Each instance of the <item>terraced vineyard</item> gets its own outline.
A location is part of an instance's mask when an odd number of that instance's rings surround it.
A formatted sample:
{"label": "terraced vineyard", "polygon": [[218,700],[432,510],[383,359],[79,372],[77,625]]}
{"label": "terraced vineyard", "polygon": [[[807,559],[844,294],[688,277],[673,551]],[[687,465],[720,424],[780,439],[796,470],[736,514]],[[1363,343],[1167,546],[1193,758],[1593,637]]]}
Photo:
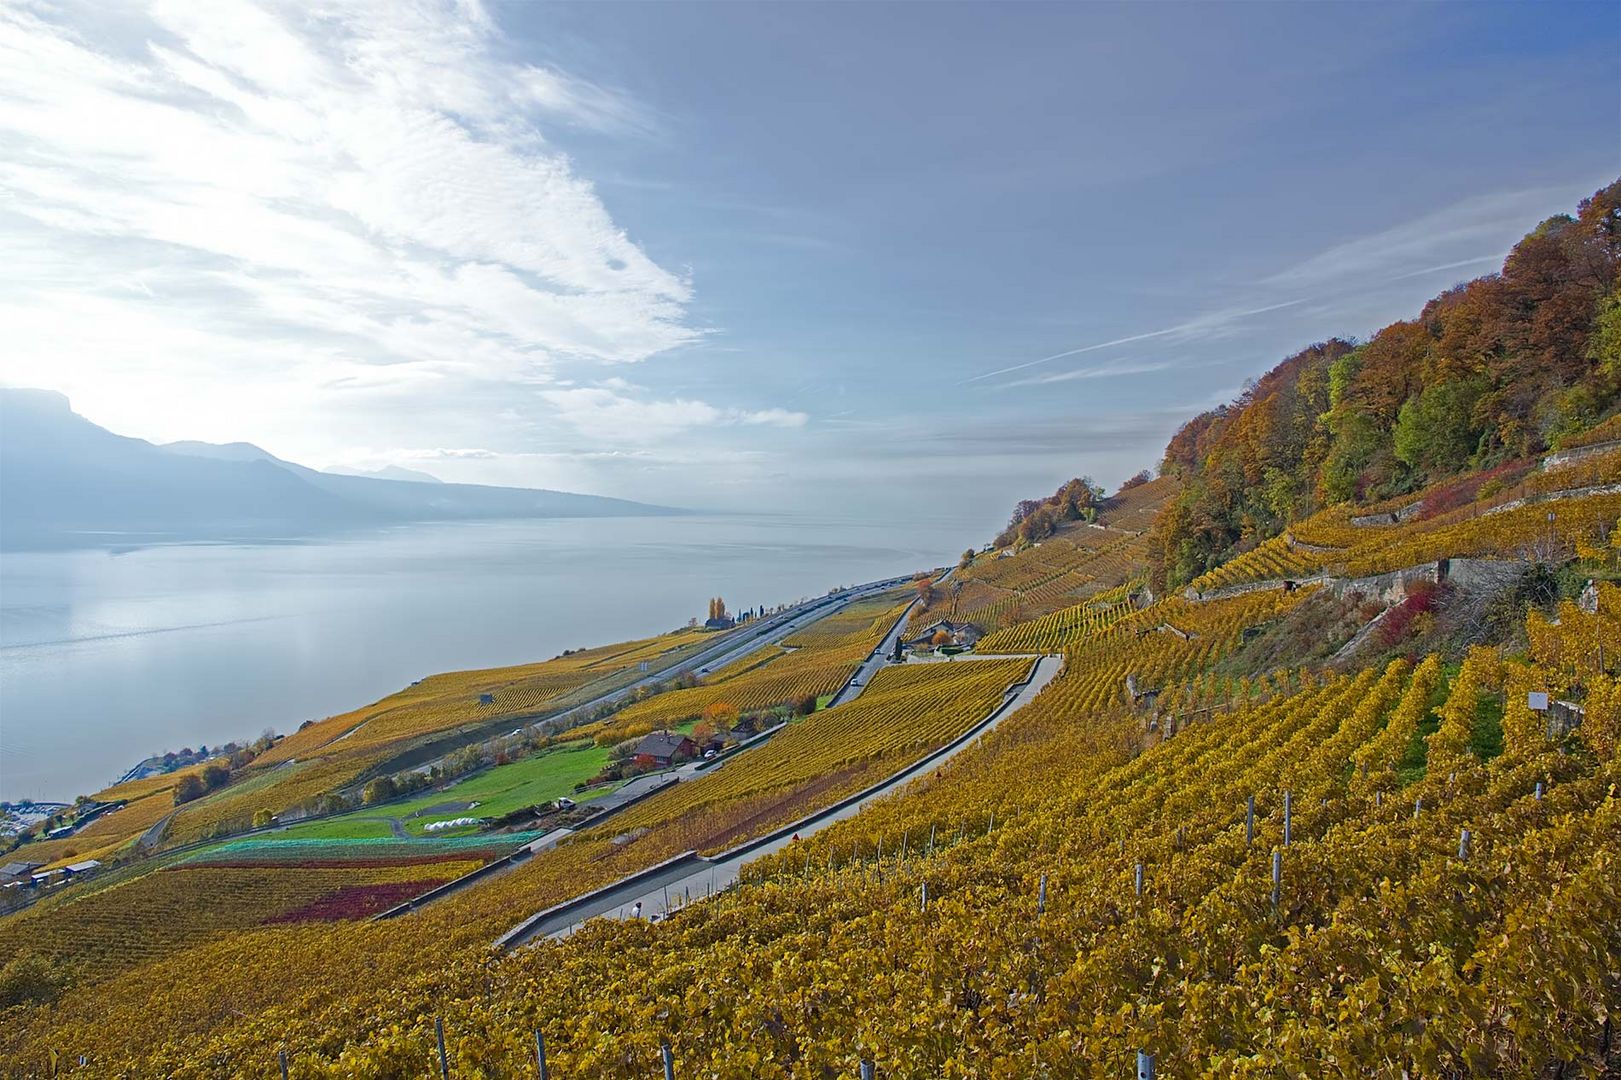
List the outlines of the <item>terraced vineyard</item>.
{"label": "terraced vineyard", "polygon": [[0,955],[12,955],[22,948],[62,965],[86,968],[85,976],[103,977],[119,969],[162,957],[215,936],[263,925],[364,918],[478,866],[481,861],[451,856],[399,865],[368,866],[364,861],[303,863],[293,860],[239,865],[209,862],[168,868],[57,903],[44,903],[0,922]]}
{"label": "terraced vineyard", "polygon": [[847,682],[903,612],[911,597],[890,594],[870,600],[862,600],[787,637],[780,648],[765,649],[709,674],[699,686],[665,692],[623,708],[601,722],[579,730],[586,737],[625,738],[697,718],[709,704],[727,703],[746,713],[833,694]]}
{"label": "terraced vineyard", "polygon": [[1017,624],[986,636],[979,644],[980,650],[988,654],[1057,651],[1071,643],[1105,629],[1114,622],[1135,610],[1129,598],[1122,594],[1129,591],[1129,587],[1114,590],[1091,601],[1066,608],[1034,620]]}
{"label": "terraced vineyard", "polygon": [[[1292,526],[1287,535],[1272,538],[1194,580],[1189,587],[1202,594],[1249,583],[1306,578],[1321,574],[1355,577],[1379,574],[1441,559],[1475,556],[1525,557],[1609,548],[1621,508],[1621,493],[1596,494],[1542,501],[1546,496],[1621,483],[1621,454],[1602,454],[1550,472],[1534,472],[1501,488],[1475,482],[1449,482],[1415,495],[1367,508],[1332,507]],[[1399,525],[1387,522],[1355,524],[1351,517],[1373,518],[1409,507],[1419,508],[1412,518]],[[1431,504],[1439,508],[1434,514],[1424,510]]]}
{"label": "terraced vineyard", "polygon": [[[1093,599],[1141,576],[1147,552],[1147,539],[1135,532],[1077,522],[1064,526],[1056,535],[1016,553],[980,554],[970,566],[957,571],[941,589],[950,603],[943,614],[939,602],[927,610],[914,611],[908,629],[914,631],[944,615],[956,621],[972,622],[987,632],[1035,620]],[[1166,485],[1153,488],[1157,498],[1174,488]]]}
{"label": "terraced vineyard", "polygon": [[666,663],[714,640],[711,634],[683,630],[675,634],[581,651],[538,664],[432,675],[372,705],[312,725],[285,738],[259,761],[266,766],[324,751],[356,754],[411,738],[561,708],[579,699],[581,691],[613,676],[634,673],[641,661]]}
{"label": "terraced vineyard", "polygon": [[742,760],[697,780],[680,784],[625,813],[614,821],[614,830],[624,833],[677,824],[701,851],[740,839],[740,824],[747,823],[753,833],[812,809],[803,796],[812,789],[822,804],[894,772],[900,765],[946,743],[989,714],[1009,686],[1027,676],[1033,662],[1013,659],[908,665],[881,669],[859,699],[796,722]]}
{"label": "terraced vineyard", "polygon": [[[322,796],[354,786],[388,762],[431,740],[502,733],[508,727],[628,684],[643,676],[639,665],[646,661],[655,672],[716,641],[713,633],[685,629],[672,634],[574,652],[543,663],[430,676],[370,706],[308,725],[263,752],[225,788],[179,809],[165,833],[168,844],[195,842],[247,827],[261,810],[277,815],[315,805]],[[174,777],[152,778],[153,790],[172,788]]]}

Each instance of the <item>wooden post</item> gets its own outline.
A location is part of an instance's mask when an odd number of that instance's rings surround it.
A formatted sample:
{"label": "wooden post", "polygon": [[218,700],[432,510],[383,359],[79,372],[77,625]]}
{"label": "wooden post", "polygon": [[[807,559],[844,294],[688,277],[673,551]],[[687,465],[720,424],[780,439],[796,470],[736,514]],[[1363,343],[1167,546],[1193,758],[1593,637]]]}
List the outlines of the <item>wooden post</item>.
{"label": "wooden post", "polygon": [[1144,865],[1141,861],[1135,864],[1134,878],[1135,886],[1135,892],[1138,897],[1142,895],[1144,876]]}
{"label": "wooden post", "polygon": [[1137,1080],[1155,1080],[1155,1056],[1143,1051],[1138,1051],[1136,1057],[1136,1072]]}
{"label": "wooden post", "polygon": [[934,823],[931,823],[927,852],[928,856],[932,857],[935,846],[935,831],[936,827]]}
{"label": "wooden post", "polygon": [[1252,795],[1248,797],[1246,815],[1246,847],[1253,847],[1254,835],[1255,799]]}
{"label": "wooden post", "polygon": [[547,1064],[544,1036],[541,1030],[537,1028],[535,1032],[535,1037],[539,1080],[549,1080],[549,1072]]}
{"label": "wooden post", "polygon": [[1291,841],[1292,811],[1292,792],[1286,788],[1284,792],[1283,811],[1283,846],[1288,847]]}
{"label": "wooden post", "polygon": [[1375,808],[1378,809],[1382,806],[1382,791],[1375,791]]}
{"label": "wooden post", "polygon": [[1468,861],[1470,854],[1470,846],[1472,837],[1470,829],[1463,828],[1460,833],[1460,840],[1459,844],[1458,857],[1460,861]]}
{"label": "wooden post", "polygon": [[1542,782],[1538,781],[1535,786],[1535,798],[1539,803],[1543,798],[1544,788]]}
{"label": "wooden post", "polygon": [[661,1052],[663,1068],[664,1080],[674,1080],[674,1062],[672,1049],[668,1041],[661,1044]]}
{"label": "wooden post", "polygon": [[925,880],[921,887],[921,905],[920,910],[926,913],[928,904],[928,895],[927,884]]}
{"label": "wooden post", "polygon": [[281,1080],[288,1080],[289,1075],[288,1060],[286,1050],[280,1050],[278,1053],[278,1058]]}
{"label": "wooden post", "polygon": [[442,1080],[448,1080],[449,1076],[448,1059],[444,1036],[442,1018],[436,1016],[435,1023],[435,1029],[436,1045],[439,1059],[440,1071]]}
{"label": "wooden post", "polygon": [[1281,892],[1282,856],[1282,849],[1274,849],[1272,863],[1272,886],[1271,901],[1275,913],[1280,905]]}
{"label": "wooden post", "polygon": [[1413,815],[1415,819],[1419,817],[1422,807],[1422,798],[1418,796],[1415,800]]}
{"label": "wooden post", "polygon": [[1046,903],[1048,875],[1044,872],[1040,879],[1038,895],[1038,916],[1044,913]]}

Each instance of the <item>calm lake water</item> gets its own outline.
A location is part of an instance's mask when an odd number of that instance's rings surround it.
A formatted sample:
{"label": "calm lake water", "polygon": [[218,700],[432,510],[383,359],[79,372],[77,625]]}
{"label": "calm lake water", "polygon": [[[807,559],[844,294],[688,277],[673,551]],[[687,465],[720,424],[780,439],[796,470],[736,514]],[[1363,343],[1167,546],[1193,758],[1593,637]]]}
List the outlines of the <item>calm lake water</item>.
{"label": "calm lake water", "polygon": [[87,551],[0,554],[0,799],[67,798],[102,787],[150,752],[254,738],[268,726],[280,731],[372,701],[430,672],[544,660],[567,648],[608,643],[675,628],[704,613],[708,597],[721,594],[732,610],[791,601],[849,584],[951,562],[969,540],[951,523],[802,520],[788,517],[673,517],[422,526],[369,535],[281,544],[178,545],[121,552]]}

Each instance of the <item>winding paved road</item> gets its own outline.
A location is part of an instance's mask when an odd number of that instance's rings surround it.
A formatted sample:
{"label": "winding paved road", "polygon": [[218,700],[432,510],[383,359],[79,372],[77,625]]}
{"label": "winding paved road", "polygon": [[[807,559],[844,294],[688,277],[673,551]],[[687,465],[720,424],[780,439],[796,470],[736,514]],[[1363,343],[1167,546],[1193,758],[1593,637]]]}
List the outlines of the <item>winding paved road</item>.
{"label": "winding paved road", "polygon": [[694,857],[678,859],[592,893],[533,915],[497,941],[498,947],[513,948],[541,937],[564,938],[583,922],[597,916],[626,917],[639,912],[643,917],[661,916],[690,897],[695,900],[728,888],[738,880],[741,868],[749,862],[785,848],[795,836],[806,837],[854,815],[873,802],[888,795],[920,773],[941,766],[1032,700],[1062,670],[1062,655],[1042,655],[1026,682],[1010,687],[1003,701],[984,720],[944,747],[847,802],[839,804],[741,846],[736,852],[712,858]]}

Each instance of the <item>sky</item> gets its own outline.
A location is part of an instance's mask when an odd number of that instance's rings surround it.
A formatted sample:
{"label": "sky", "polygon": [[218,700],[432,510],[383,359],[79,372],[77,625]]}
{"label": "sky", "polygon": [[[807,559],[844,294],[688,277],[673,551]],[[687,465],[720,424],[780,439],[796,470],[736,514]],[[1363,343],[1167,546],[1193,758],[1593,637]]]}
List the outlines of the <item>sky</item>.
{"label": "sky", "polygon": [[1621,9],[1614,4],[572,4],[213,0],[125,4],[0,1],[0,383],[63,390],[86,418],[148,440],[244,440],[315,467],[404,465],[455,481],[554,487],[698,508],[922,519],[988,536],[1016,502],[1085,473],[1110,486],[1156,461],[1174,428],[1306,344],[1335,335],[1366,337],[1452,284],[1493,270],[1523,232],[1621,175]]}

